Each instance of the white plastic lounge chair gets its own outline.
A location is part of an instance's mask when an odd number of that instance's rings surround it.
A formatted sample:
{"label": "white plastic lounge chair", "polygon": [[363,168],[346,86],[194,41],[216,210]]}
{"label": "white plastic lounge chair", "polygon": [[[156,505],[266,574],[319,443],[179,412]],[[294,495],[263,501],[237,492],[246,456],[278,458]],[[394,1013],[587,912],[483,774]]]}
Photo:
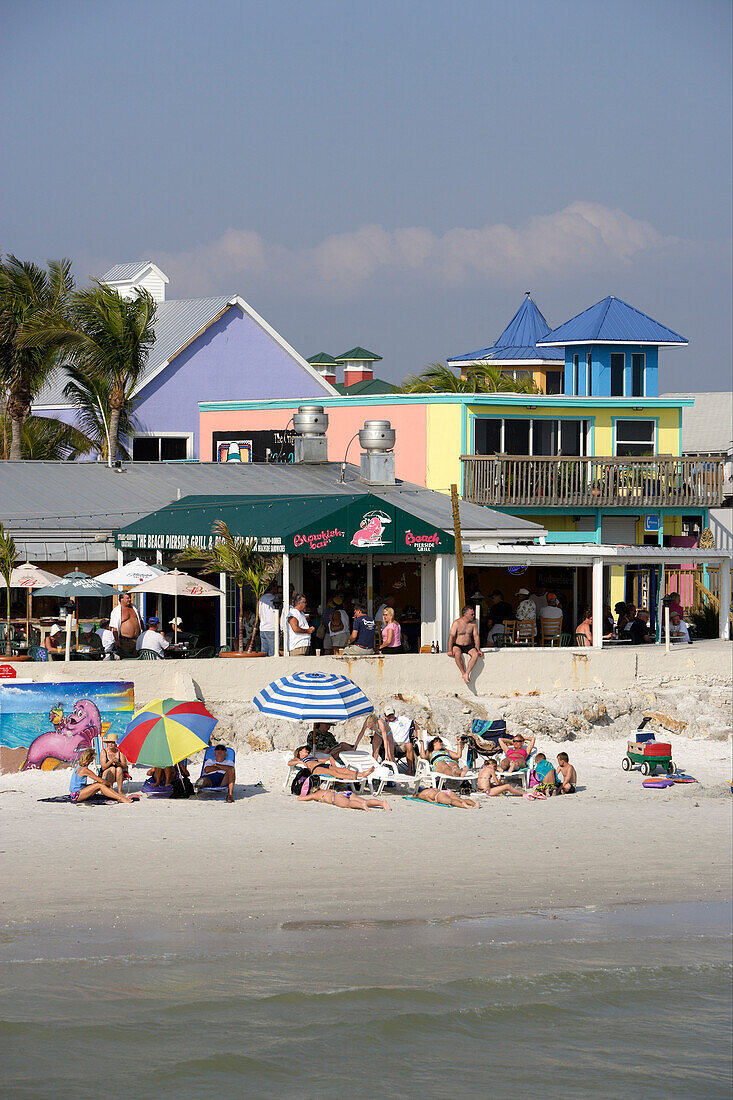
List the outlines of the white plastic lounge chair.
{"label": "white plastic lounge chair", "polygon": [[[289,794],[291,784],[294,777],[301,768],[300,761],[293,764],[289,763],[293,757],[292,751],[284,754],[284,760],[288,769],[283,786],[283,790]],[[356,794],[356,789],[361,781],[352,782],[319,773],[320,785],[323,789],[329,789],[336,785],[349,786]],[[328,753],[316,752],[315,756],[320,759],[327,761],[331,759]],[[343,758],[342,753],[339,758]]]}
{"label": "white plastic lounge chair", "polygon": [[[441,791],[447,782],[458,783],[468,782],[472,784],[478,777],[478,772],[470,770],[462,776],[451,776],[435,770],[431,767],[428,757],[426,744],[421,742],[422,753],[416,763],[416,777],[419,781],[426,782]],[[456,751],[455,746],[444,736],[440,735],[441,739],[446,747],[452,751]],[[458,763],[465,766],[465,751]]]}
{"label": "white plastic lounge chair", "polygon": [[529,782],[530,774],[533,769],[534,758],[537,750],[533,749],[528,755],[526,765],[511,772],[496,770],[497,779],[501,782],[506,782],[519,780],[525,789],[529,789]]}
{"label": "white plastic lounge chair", "polygon": [[344,766],[350,767],[360,771],[367,771],[370,767],[374,769],[366,779],[358,781],[367,786],[373,796],[380,797],[388,783],[399,787],[403,787],[415,793],[419,782],[419,776],[404,773],[399,771],[396,764],[390,761],[379,761],[370,753],[358,751],[343,751],[339,754]]}
{"label": "white plastic lounge chair", "polygon": [[[228,785],[223,785],[219,787],[195,787],[197,795],[203,794],[207,795],[224,796],[228,796]],[[204,778],[204,769],[206,766],[216,764],[215,753],[215,746],[209,746],[205,751],[200,773],[199,779]],[[235,750],[229,746],[226,751],[225,761],[220,762],[224,765],[235,766]]]}

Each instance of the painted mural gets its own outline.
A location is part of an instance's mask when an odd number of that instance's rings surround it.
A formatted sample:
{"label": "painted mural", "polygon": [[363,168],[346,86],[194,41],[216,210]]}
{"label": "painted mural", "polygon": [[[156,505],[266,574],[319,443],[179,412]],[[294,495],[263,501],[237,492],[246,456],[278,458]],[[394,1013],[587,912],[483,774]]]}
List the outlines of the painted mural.
{"label": "painted mural", "polygon": [[111,731],[121,739],[134,711],[134,685],[129,682],[81,682],[77,683],[50,683],[8,684],[0,687],[0,771],[50,770],[70,765],[79,750],[91,746],[94,737]]}

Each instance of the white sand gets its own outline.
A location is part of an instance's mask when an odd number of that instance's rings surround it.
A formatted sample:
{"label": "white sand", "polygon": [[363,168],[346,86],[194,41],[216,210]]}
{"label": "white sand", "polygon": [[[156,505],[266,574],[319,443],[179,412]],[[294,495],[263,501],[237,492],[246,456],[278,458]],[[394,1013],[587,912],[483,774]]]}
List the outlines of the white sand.
{"label": "white sand", "polygon": [[[190,929],[213,923],[266,927],[285,920],[394,919],[479,915],[534,908],[730,897],[731,893],[731,760],[729,743],[671,737],[676,765],[700,779],[698,784],[659,790],[643,790],[640,773],[620,770],[625,742],[600,738],[544,747],[550,755],[567,748],[583,789],[575,796],[535,802],[517,798],[486,798],[478,811],[461,811],[412,803],[390,793],[391,812],[363,813],[301,803],[281,790],[285,773],[282,753],[256,753],[240,757],[235,805],[199,798],[186,801],[149,800],[130,806],[82,807],[38,802],[40,798],[67,793],[68,771],[0,775],[2,918],[7,929],[71,925],[83,913],[87,927]],[[132,790],[139,789],[144,773],[136,768]]]}

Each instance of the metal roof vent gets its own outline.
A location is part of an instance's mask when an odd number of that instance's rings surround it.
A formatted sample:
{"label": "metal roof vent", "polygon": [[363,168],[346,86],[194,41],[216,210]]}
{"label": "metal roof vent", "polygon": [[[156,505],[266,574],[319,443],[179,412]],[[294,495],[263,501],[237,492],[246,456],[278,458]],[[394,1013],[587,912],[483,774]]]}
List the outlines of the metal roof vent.
{"label": "metal roof vent", "polygon": [[295,435],[294,446],[294,462],[299,463],[327,463],[327,447],[326,430],[328,426],[328,416],[321,405],[309,404],[299,406],[298,411],[293,416],[293,426]]}
{"label": "metal roof vent", "polygon": [[371,485],[395,485],[395,461],[393,450],[395,444],[396,434],[388,420],[371,420],[365,422],[363,429],[359,431],[359,442],[365,452],[361,455],[360,472],[361,479]]}

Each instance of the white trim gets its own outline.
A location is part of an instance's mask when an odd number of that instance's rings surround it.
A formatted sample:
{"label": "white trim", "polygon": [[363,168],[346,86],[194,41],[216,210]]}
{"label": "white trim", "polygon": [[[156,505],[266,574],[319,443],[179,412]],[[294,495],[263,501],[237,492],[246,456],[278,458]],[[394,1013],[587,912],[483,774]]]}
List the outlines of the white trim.
{"label": "white trim", "polygon": [[457,366],[480,365],[495,366],[499,367],[508,366],[520,367],[521,365],[546,366],[551,368],[560,370],[564,368],[564,359],[555,359],[551,360],[539,359],[487,359],[458,360],[454,359],[447,362],[450,367]]}
{"label": "white trim", "polygon": [[689,341],[663,342],[644,340],[640,341],[624,340],[584,339],[580,340],[565,341],[555,344],[547,342],[537,342],[537,347],[563,347],[593,345],[608,345],[632,347],[677,347],[688,346]]}
{"label": "white trim", "polygon": [[[628,420],[635,423],[646,421],[652,423],[653,429],[652,443],[653,451],[653,457],[657,457],[658,451],[657,446],[658,418],[643,416],[633,418],[629,417],[616,417],[612,418],[613,433],[613,457],[632,458],[640,456],[617,456],[617,428],[618,422]],[[642,441],[628,440],[622,440],[622,444],[631,445]]]}
{"label": "white trim", "polygon": [[130,284],[134,286],[140,279],[146,276],[151,269],[165,284],[169,284],[169,279],[161,269],[152,261],[141,261],[141,267],[129,278],[113,280],[104,285],[114,286]]}
{"label": "white trim", "polygon": [[[155,438],[159,440],[170,438],[175,439],[186,439],[186,460],[192,457],[194,437],[194,432],[141,430],[132,432],[129,438],[133,443],[135,438]],[[158,461],[168,461],[161,458]],[[136,461],[131,458],[130,462]],[[150,461],[148,460],[138,460],[141,461]],[[160,454],[160,445],[159,447],[159,456]]]}

